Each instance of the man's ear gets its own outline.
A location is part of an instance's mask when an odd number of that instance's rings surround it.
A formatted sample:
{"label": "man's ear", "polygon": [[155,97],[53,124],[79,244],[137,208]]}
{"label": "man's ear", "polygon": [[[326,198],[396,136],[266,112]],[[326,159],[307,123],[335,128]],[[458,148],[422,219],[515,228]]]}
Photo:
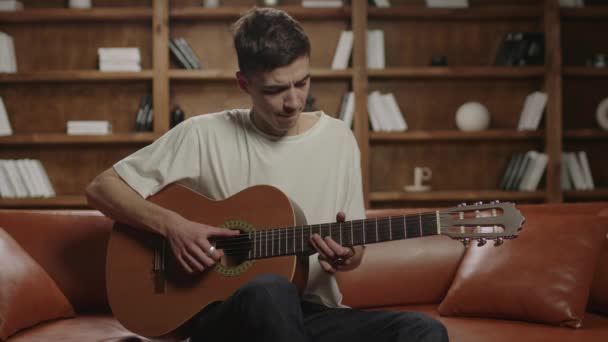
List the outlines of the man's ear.
{"label": "man's ear", "polygon": [[240,89],[247,93],[249,93],[248,88],[248,82],[246,77],[241,71],[237,71],[236,74],[236,76]]}

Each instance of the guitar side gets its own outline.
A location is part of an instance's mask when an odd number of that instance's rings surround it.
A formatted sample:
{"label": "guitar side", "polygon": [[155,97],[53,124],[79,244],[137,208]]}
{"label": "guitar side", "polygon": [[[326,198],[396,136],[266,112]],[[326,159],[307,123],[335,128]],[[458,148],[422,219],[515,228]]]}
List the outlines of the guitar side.
{"label": "guitar side", "polygon": [[[106,264],[106,280],[108,299],[113,313],[127,329],[146,337],[160,337],[179,333],[179,328],[206,306],[213,302],[227,298],[242,285],[262,274],[273,273],[278,274],[292,281],[300,288],[305,287],[307,270],[293,255],[231,264],[224,260],[214,268],[194,275],[187,274],[173,258],[168,243],[158,235],[117,223],[111,233],[108,244]],[[148,200],[165,208],[170,209],[190,220],[220,227],[262,230],[271,228],[292,226],[298,224],[296,211],[287,197],[276,188],[262,185],[249,188],[221,201],[213,201],[181,185],[174,184],[166,187]]]}

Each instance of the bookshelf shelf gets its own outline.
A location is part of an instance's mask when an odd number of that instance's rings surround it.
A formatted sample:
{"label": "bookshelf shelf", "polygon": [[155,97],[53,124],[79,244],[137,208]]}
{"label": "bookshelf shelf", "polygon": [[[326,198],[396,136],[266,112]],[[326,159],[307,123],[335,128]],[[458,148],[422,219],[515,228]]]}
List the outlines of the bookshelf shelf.
{"label": "bookshelf shelf", "polygon": [[582,67],[565,67],[563,72],[564,76],[570,77],[591,78],[608,78],[608,68],[604,68]]}
{"label": "bookshelf shelf", "polygon": [[477,132],[463,132],[455,130],[427,130],[429,131],[422,130],[420,131],[396,132],[370,132],[370,140],[373,142],[406,142],[429,141],[483,141],[506,140],[520,140],[524,141],[533,140],[541,140],[544,136],[544,131],[526,131],[504,130],[489,130]]}
{"label": "bookshelf shelf", "polygon": [[[247,11],[251,7],[243,6],[226,6],[222,7],[214,8],[192,7],[171,9],[169,15],[171,19],[188,20],[235,20],[242,14]],[[346,19],[350,18],[351,10],[348,6],[337,8],[306,8],[296,5],[286,6],[276,6],[275,7],[286,11],[296,19],[319,19],[323,20],[330,19]]]}
{"label": "bookshelf shelf", "polygon": [[26,72],[18,73],[0,73],[0,83],[14,83],[37,82],[87,82],[110,81],[131,81],[152,80],[155,73],[151,70],[144,70],[140,72],[105,72],[94,70],[54,70],[52,71]]}
{"label": "bookshelf shelf", "polygon": [[542,6],[500,6],[484,7],[456,9],[438,8],[430,8],[418,6],[396,6],[389,8],[369,8],[369,13],[368,17],[372,19],[406,19],[449,20],[478,19],[509,19],[514,18],[518,19],[533,18],[540,18],[543,14],[543,10]]}
{"label": "bookshelf shelf", "polygon": [[564,132],[564,138],[569,139],[576,139],[580,140],[584,139],[597,140],[604,140],[608,139],[608,131],[605,131],[597,129],[569,129]]}
{"label": "bookshelf shelf", "polygon": [[[223,69],[190,70],[173,69],[169,71],[169,77],[173,80],[194,80],[217,81],[224,81],[235,82],[235,74],[236,70],[234,71]],[[316,80],[325,79],[342,79],[347,80],[353,77],[352,69],[341,70],[323,69],[311,69],[311,74]]]}
{"label": "bookshelf shelf", "polygon": [[0,208],[34,208],[43,209],[66,208],[87,208],[87,202],[85,196],[79,195],[63,195],[61,196],[46,198],[26,198],[12,199],[0,198]]}
{"label": "bookshelf shelf", "polygon": [[569,18],[584,19],[588,18],[595,19],[603,19],[608,18],[608,7],[602,6],[588,6],[590,7],[572,8],[562,8],[560,12],[563,18]]}
{"label": "bookshelf shelf", "polygon": [[602,188],[600,189],[591,190],[583,191],[565,191],[564,196],[566,200],[605,200],[608,196],[608,188]]}
{"label": "bookshelf shelf", "polygon": [[152,21],[153,11],[151,8],[134,8],[109,8],[77,9],[62,8],[28,9],[12,12],[0,12],[0,23],[21,23],[44,22],[62,22],[119,21]]}
{"label": "bookshelf shelf", "polygon": [[482,66],[478,67],[412,67],[373,69],[368,70],[368,75],[370,80],[379,79],[436,78],[437,79],[539,79],[544,77],[545,69],[542,67],[505,67]]}
{"label": "bookshelf shelf", "polygon": [[428,202],[451,201],[455,202],[485,200],[516,201],[528,201],[543,200],[545,196],[545,191],[523,192],[512,192],[493,190],[484,190],[476,191],[463,190],[459,191],[435,191],[414,193],[404,192],[370,192],[370,200],[374,203],[399,202]]}
{"label": "bookshelf shelf", "polygon": [[25,134],[0,137],[0,146],[7,145],[43,145],[47,144],[60,145],[104,144],[147,144],[152,142],[157,139],[160,135],[155,133],[119,133],[107,135],[78,135],[56,134]]}

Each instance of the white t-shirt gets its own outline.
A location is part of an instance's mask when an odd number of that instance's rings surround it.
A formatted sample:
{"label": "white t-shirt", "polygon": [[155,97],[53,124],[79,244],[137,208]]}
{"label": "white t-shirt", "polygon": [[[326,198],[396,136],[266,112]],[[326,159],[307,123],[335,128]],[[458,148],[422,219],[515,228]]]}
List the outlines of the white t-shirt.
{"label": "white t-shirt", "polygon": [[[342,121],[331,117],[322,112],[306,113],[301,115],[314,115],[319,118],[310,129],[300,135],[281,137],[270,136],[259,130],[250,120],[249,110],[236,109],[216,113],[197,116],[182,122],[151,144],[116,163],[114,169],[120,177],[144,198],[154,194],[170,183],[177,182],[209,198],[217,200],[225,199],[251,186],[262,184],[269,184],[281,190],[302,209],[309,224],[334,222],[339,211],[345,212],[347,220],[363,219],[365,215],[361,180],[360,153],[352,132]],[[341,307],[342,298],[335,277],[322,270],[315,254],[310,257],[309,276],[303,299],[333,307]]]}

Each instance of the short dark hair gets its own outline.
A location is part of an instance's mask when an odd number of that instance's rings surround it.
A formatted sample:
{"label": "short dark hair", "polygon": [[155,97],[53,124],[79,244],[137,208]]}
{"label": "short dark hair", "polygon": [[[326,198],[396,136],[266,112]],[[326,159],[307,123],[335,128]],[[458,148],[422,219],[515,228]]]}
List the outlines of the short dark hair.
{"label": "short dark hair", "polygon": [[270,8],[258,8],[254,7],[237,20],[233,25],[234,44],[237,54],[240,71],[247,75],[259,71],[267,71],[291,64],[295,60],[303,56],[310,56],[311,49],[309,39],[299,23],[285,12],[281,10]]}

